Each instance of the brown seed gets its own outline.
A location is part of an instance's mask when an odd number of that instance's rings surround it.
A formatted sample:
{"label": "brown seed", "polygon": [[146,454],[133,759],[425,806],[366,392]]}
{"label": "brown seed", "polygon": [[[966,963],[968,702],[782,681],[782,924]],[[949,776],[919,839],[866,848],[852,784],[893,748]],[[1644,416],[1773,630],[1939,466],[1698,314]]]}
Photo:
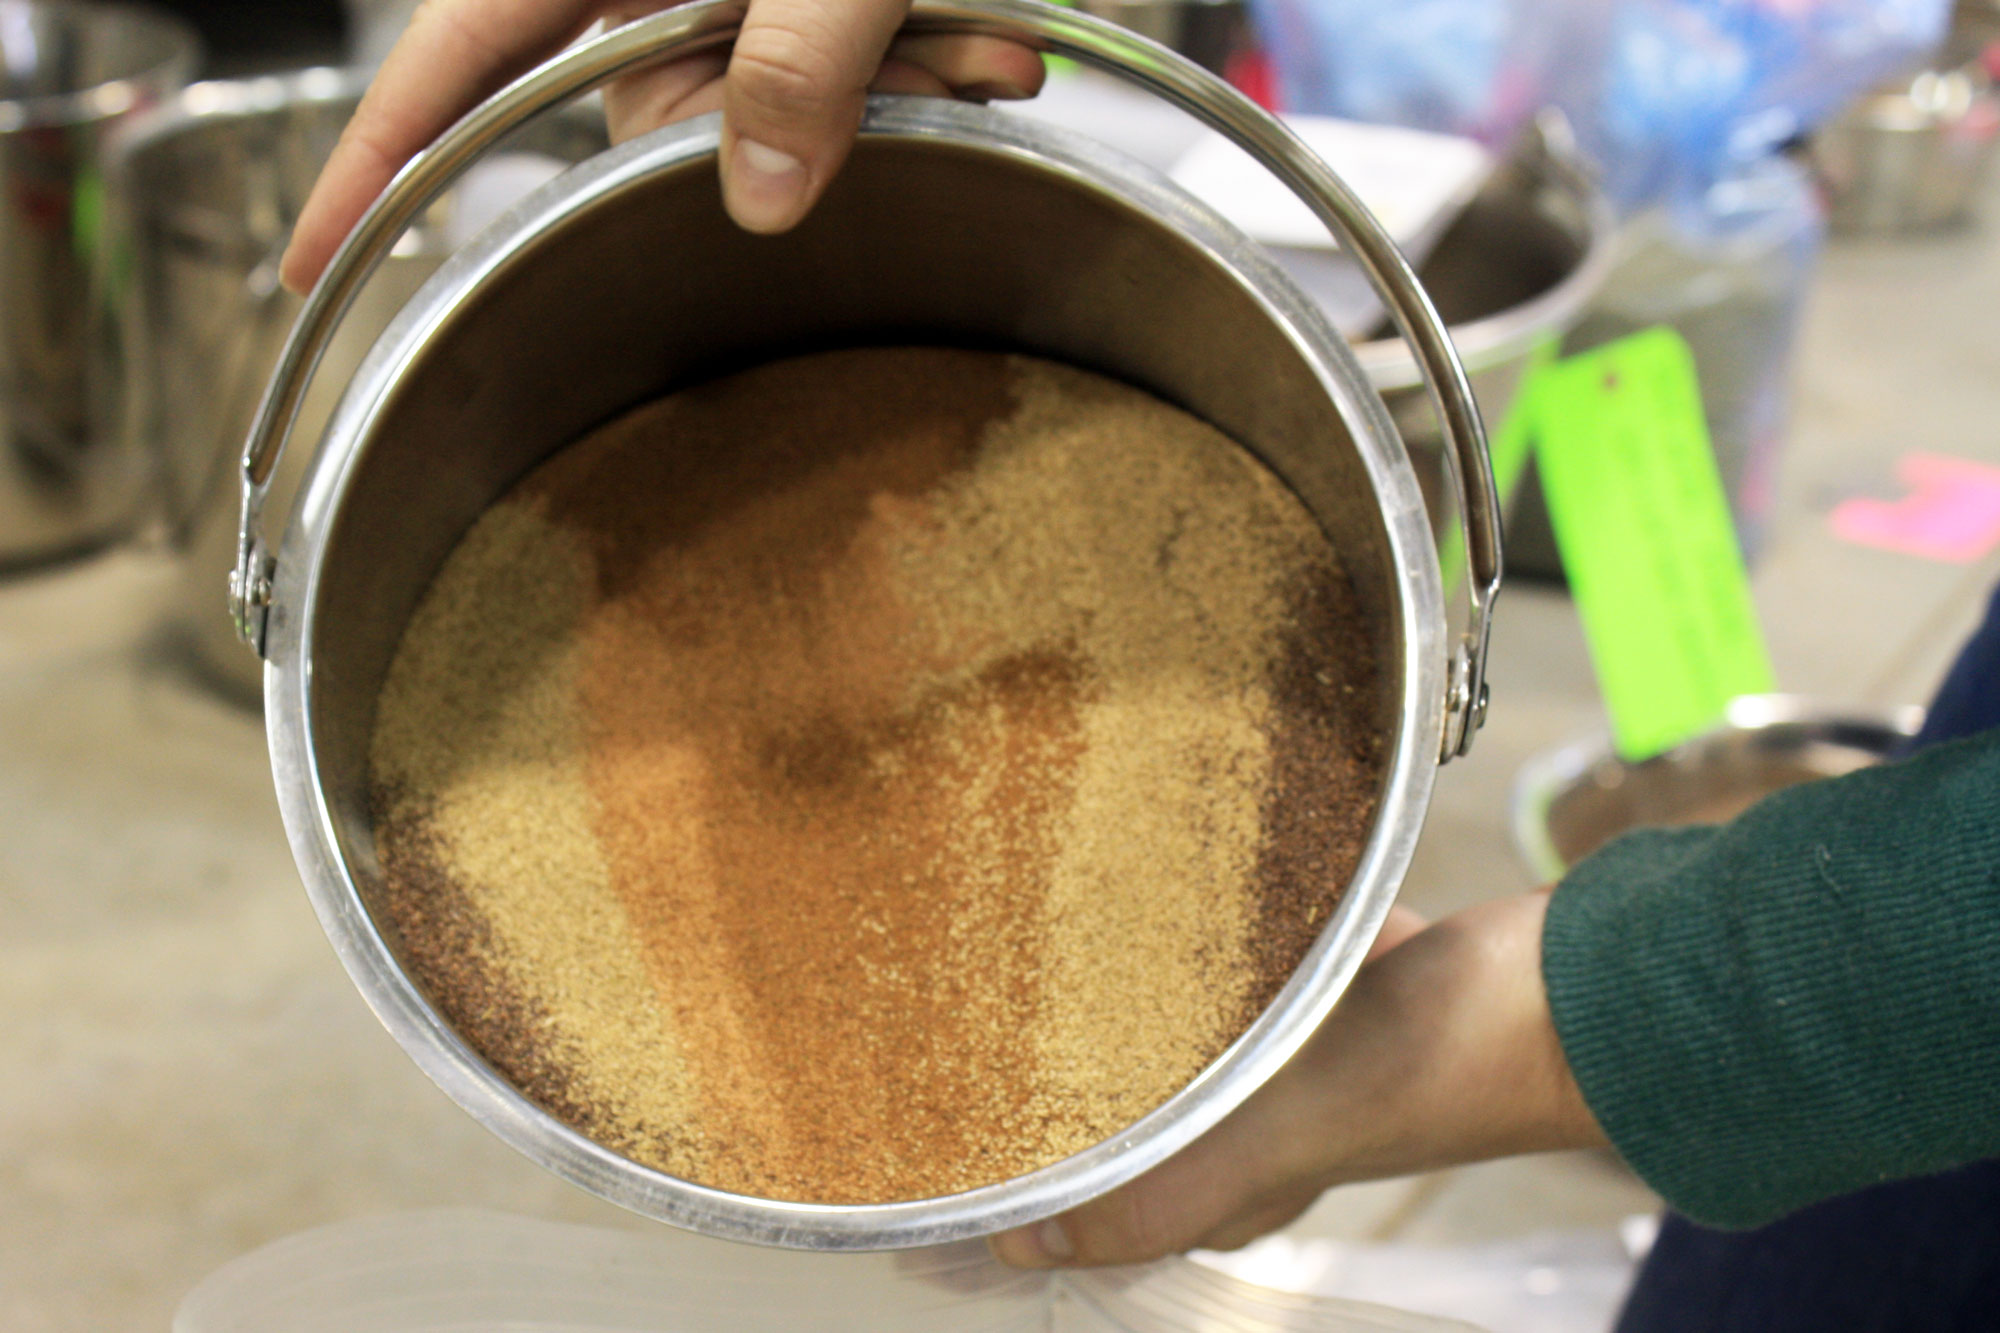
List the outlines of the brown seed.
{"label": "brown seed", "polygon": [[1129,387],[1047,362],[988,353],[908,348],[840,351],[775,363],[643,407],[558,454],[490,509],[446,563],[410,624],[380,700],[372,763],[385,918],[412,973],[460,1032],[549,1111],[636,1161],[740,1194],[834,1203],[886,1202],[956,1192],[1036,1169],[1116,1133],[1179,1090],[1241,1033],[1295,967],[1348,880],[1372,820],[1381,760],[1349,702],[1373,690],[1375,660],[1334,553],[1297,500],[1245,453],[1199,421]]}

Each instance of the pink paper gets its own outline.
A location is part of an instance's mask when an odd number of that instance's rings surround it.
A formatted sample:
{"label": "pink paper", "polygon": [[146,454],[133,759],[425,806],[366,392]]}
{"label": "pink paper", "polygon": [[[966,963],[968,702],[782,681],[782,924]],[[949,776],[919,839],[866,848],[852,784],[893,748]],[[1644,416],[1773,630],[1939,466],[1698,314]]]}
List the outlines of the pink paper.
{"label": "pink paper", "polygon": [[1912,453],[1899,460],[1895,475],[1910,493],[1895,501],[1856,498],[1841,503],[1829,517],[1835,535],[1852,543],[1949,563],[1972,563],[2000,545],[2000,467],[1928,453]]}

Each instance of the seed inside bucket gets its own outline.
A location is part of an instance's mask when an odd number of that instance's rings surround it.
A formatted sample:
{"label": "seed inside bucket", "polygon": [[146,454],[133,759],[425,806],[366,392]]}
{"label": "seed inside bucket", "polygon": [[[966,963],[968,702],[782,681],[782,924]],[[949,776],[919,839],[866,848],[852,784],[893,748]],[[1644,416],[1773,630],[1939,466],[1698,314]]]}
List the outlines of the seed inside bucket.
{"label": "seed inside bucket", "polygon": [[452,1026],[528,1096],[616,1153],[693,1181],[762,1198],[860,1204],[932,1197],[1018,1176],[1112,1136],[1179,1091],[1245,1029],[1288,977],[1337,901],[1371,823],[1382,756],[1361,702],[1375,690],[1375,655],[1333,551],[1301,504],[1265,469],[1207,425],[1137,390],[1056,364],[983,352],[908,348],[841,351],[774,363],[647,405],[556,455],[486,512],[447,561],[410,623],[380,699],[371,758],[381,884],[372,901],[411,972]]}

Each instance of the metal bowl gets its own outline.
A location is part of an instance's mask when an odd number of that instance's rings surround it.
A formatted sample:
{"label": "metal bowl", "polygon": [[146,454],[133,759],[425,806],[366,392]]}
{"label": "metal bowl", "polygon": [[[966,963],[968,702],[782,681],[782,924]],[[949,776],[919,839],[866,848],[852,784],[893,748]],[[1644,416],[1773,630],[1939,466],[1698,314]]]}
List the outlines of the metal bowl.
{"label": "metal bowl", "polygon": [[1255,47],[1255,37],[1246,0],[1077,0],[1076,7],[1084,12],[1124,26],[1182,54],[1217,74],[1230,75],[1233,63]]}
{"label": "metal bowl", "polygon": [[1914,706],[1875,710],[1826,706],[1794,696],[1764,695],[1734,699],[1721,726],[1660,755],[1638,762],[1617,758],[1607,737],[1567,746],[1529,760],[1515,782],[1511,815],[1514,844],[1530,868],[1544,880],[1554,880],[1606,842],[1635,828],[1724,822],[1771,793],[1802,782],[1847,774],[1888,757],[1920,729],[1924,710]]}
{"label": "metal bowl", "polygon": [[1812,141],[1814,169],[1828,200],[1830,225],[1837,233],[1849,235],[1909,233],[1948,228],[1969,222],[2000,140],[2000,98],[1981,69],[1921,73],[1907,85],[1870,94],[1818,133]]}

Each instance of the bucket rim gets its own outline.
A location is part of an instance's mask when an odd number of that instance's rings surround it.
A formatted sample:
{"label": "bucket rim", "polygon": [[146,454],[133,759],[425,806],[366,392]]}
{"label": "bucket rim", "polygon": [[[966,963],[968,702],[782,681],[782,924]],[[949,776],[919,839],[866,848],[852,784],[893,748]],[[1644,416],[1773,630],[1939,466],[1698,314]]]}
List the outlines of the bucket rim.
{"label": "bucket rim", "polygon": [[1204,1133],[1266,1081],[1311,1035],[1358,971],[1407,871],[1440,760],[1448,666],[1444,600],[1435,546],[1413,467],[1378,392],[1315,305],[1244,235],[1165,177],[1080,134],[983,107],[938,99],[876,96],[863,117],[861,141],[904,140],[996,154],[1108,196],[1196,246],[1282,328],[1346,423],[1380,503],[1386,565],[1395,575],[1396,603],[1386,611],[1401,638],[1401,662],[1384,661],[1385,689],[1400,694],[1376,819],[1354,875],[1326,927],[1283,989],[1239,1038],[1178,1093],[1119,1134],[1038,1171],[955,1195],[890,1204],[828,1205],[758,1199],[712,1189],[637,1164],[597,1144],[525,1098],[463,1041],[424,999],[369,916],[354,876],[342,857],[333,811],[319,780],[312,713],[312,651],[327,542],[376,418],[405,369],[485,280],[562,220],[646,178],[711,159],[720,147],[720,117],[708,116],[663,128],[602,153],[532,193],[439,269],[383,333],[355,376],[308,470],[278,556],[265,671],[266,718],[281,811],[314,909],[357,989],[417,1065],[469,1114],[517,1150],[575,1185],[644,1215],[712,1236],[800,1250],[911,1249],[989,1234],[1061,1212],[1142,1174]]}

